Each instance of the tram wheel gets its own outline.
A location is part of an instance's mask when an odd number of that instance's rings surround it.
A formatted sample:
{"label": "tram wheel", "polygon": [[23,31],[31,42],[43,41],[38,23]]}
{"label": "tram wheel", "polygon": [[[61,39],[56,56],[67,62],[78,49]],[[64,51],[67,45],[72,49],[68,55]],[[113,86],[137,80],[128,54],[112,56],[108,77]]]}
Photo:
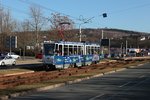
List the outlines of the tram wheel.
{"label": "tram wheel", "polygon": [[74,68],[78,67],[76,63],[74,64]]}
{"label": "tram wheel", "polygon": [[45,68],[46,71],[49,71],[56,70],[56,69],[55,65],[46,65]]}

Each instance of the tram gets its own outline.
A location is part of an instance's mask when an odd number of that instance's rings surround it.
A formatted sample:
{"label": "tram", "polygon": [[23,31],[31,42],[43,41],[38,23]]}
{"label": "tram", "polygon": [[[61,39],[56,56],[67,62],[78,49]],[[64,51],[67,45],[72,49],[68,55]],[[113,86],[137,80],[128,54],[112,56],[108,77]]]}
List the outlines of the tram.
{"label": "tram", "polygon": [[95,43],[78,42],[73,42],[61,41],[57,42],[51,41],[46,41],[48,42],[44,42],[43,47],[43,62],[47,69],[54,69],[52,68],[60,69],[64,69],[70,67],[78,67],[86,65],[90,65],[90,64],[99,62],[100,58],[100,45]]}

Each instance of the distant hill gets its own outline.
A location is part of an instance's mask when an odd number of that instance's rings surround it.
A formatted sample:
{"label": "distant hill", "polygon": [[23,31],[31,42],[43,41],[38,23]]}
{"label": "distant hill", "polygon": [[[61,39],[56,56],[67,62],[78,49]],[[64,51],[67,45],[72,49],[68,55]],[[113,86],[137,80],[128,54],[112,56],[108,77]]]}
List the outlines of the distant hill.
{"label": "distant hill", "polygon": [[112,37],[116,38],[119,37],[117,38],[124,36],[137,35],[143,35],[141,36],[145,35],[144,36],[150,35],[150,33],[140,32],[126,30],[118,29],[113,29],[103,28],[105,29],[82,29],[84,30],[88,33],[100,33],[101,35],[102,31],[103,30],[104,33],[106,37]]}
{"label": "distant hill", "polygon": [[[137,47],[144,48],[150,48],[150,33],[140,32],[133,31],[127,30],[117,29],[107,28],[93,29],[91,28],[81,29],[82,33],[82,41],[95,42],[100,43],[100,42],[102,35],[102,31],[103,29],[104,37],[104,38],[108,38],[111,39],[111,47],[121,47],[121,45],[122,43],[125,48],[125,42],[128,41],[128,46],[130,47],[139,48]],[[18,48],[24,48],[24,46],[35,46],[37,37],[38,36],[38,42],[40,45],[43,41],[47,40],[58,41],[60,40],[71,41],[79,42],[79,29],[74,29],[72,30],[65,30],[62,32],[63,36],[60,33],[60,31],[56,30],[42,31],[38,33],[38,35],[33,31],[23,32],[14,32],[15,36],[17,36],[17,40]],[[0,51],[4,51],[6,49],[5,47],[7,34],[3,33],[1,33],[0,36]],[[141,39],[144,39],[144,41],[142,40],[141,42]]]}
{"label": "distant hill", "polygon": [[[126,30],[118,29],[110,29],[106,28],[102,29],[92,29],[88,28],[86,29],[82,29],[82,35],[83,35],[82,39],[86,41],[99,41],[100,38],[101,40],[102,35],[102,31],[103,29],[104,37],[105,38],[109,38],[111,39],[116,38],[120,38],[130,36],[140,36],[138,37],[146,36],[146,37],[150,36],[150,33],[140,32]],[[79,36],[79,29],[74,29],[76,30],[70,30],[72,31],[67,34],[67,32],[65,33],[64,31],[65,36],[66,34],[69,35],[69,33],[71,37],[70,37],[71,39],[73,35],[73,39],[75,37],[77,37],[77,33]]]}
{"label": "distant hill", "polygon": [[[88,28],[86,29],[82,29],[82,41],[95,42],[99,43],[101,39],[102,35],[102,31],[103,29],[104,37],[104,38],[108,38],[112,40],[111,41],[112,46],[116,47],[120,47],[120,43],[124,43],[126,39],[127,40],[128,40],[129,45],[131,45],[131,47],[138,47],[139,43],[138,43],[142,37],[145,37],[147,41],[144,41],[140,42],[140,45],[143,47],[150,47],[150,33],[140,32],[132,31],[128,30],[116,29],[107,29],[109,28],[93,29]],[[74,29],[72,30],[66,30],[62,33],[64,36],[61,35],[58,30],[41,31],[38,35],[38,39],[39,43],[41,43],[45,40],[60,41],[58,40],[72,41],[79,42],[79,29]],[[17,33],[18,37],[18,48],[19,46],[21,47],[24,43],[25,42],[27,42],[26,45],[32,45],[34,46],[36,39],[36,34],[34,32],[30,32],[22,33],[19,32]],[[28,40],[28,41],[25,40],[29,39]],[[24,38],[27,37],[29,38]],[[24,39],[24,42],[23,41]]]}
{"label": "distant hill", "polygon": [[[114,47],[120,47],[120,45],[122,42],[125,46],[125,42],[126,40],[128,41],[128,45],[131,47],[137,48],[139,47],[146,48],[150,48],[150,33],[140,32],[132,31],[128,30],[116,29],[107,29],[109,28],[101,29],[91,29],[87,28],[89,29],[82,29],[82,41],[96,42],[100,42],[102,35],[102,29],[103,31],[103,35],[104,33],[103,37],[106,38],[112,39],[111,40],[111,46]],[[75,29],[73,30],[65,31],[64,34],[65,40],[68,41],[79,41],[79,29]],[[145,40],[146,41],[140,41],[141,37],[142,39],[144,36]]]}

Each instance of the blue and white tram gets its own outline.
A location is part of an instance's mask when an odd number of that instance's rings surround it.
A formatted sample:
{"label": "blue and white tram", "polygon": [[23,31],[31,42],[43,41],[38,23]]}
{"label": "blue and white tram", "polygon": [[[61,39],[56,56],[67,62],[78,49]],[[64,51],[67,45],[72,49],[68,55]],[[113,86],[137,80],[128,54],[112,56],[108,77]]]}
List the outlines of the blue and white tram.
{"label": "blue and white tram", "polygon": [[99,61],[100,59],[99,55],[100,53],[100,45],[98,44],[85,43],[77,42],[63,42],[65,41],[55,42],[51,41],[49,42],[44,42],[43,47],[43,61],[44,65],[46,65],[48,69],[55,68],[61,69],[71,67],[79,67],[85,65],[89,65],[93,63],[93,62],[95,63]]}

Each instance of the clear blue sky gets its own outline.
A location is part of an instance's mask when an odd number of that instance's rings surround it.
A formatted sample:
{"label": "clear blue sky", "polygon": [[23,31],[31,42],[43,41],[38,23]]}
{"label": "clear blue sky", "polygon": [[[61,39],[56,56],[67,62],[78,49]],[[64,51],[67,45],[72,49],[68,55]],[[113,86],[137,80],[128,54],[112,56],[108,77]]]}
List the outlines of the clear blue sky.
{"label": "clear blue sky", "polygon": [[[1,3],[4,8],[9,8],[11,11],[13,15],[13,18],[23,21],[25,19],[29,18],[29,15],[26,13],[29,13],[29,8],[30,4],[24,2],[24,1],[28,2],[27,1],[38,4],[42,6],[56,11],[62,13],[72,16],[70,18],[76,22],[77,23],[78,23],[80,22],[74,19],[82,18],[81,17],[81,16],[88,19],[89,18],[94,17],[91,22],[86,24],[82,25],[82,28],[102,28],[106,27],[111,28],[117,28],[121,29],[137,31],[144,32],[150,32],[150,0],[1,0]],[[46,17],[50,17],[51,13],[53,13],[54,12],[50,10],[42,9]],[[101,15],[104,13],[105,13],[109,14],[107,18],[103,18]],[[76,24],[77,29],[79,26],[80,25]]]}

